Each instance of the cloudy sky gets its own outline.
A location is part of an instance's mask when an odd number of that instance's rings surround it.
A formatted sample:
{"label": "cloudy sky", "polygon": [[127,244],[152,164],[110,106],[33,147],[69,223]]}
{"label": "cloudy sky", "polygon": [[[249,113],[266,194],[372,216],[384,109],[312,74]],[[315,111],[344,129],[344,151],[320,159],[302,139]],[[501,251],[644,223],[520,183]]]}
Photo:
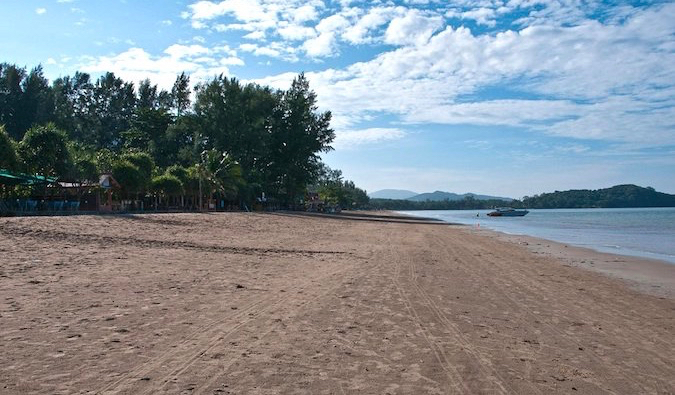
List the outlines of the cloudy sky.
{"label": "cloudy sky", "polygon": [[563,0],[401,0],[397,1],[305,0],[149,1],[136,0],[3,0],[0,5],[3,23],[0,27],[0,61],[30,67],[41,63],[49,80],[81,70],[96,75],[109,70],[133,82],[148,78],[168,89],[180,72],[187,71],[195,83],[220,73],[285,89],[296,74],[304,70],[319,98],[321,109],[332,111],[336,133],[335,150],[323,159],[369,192],[391,187],[422,192],[441,190],[518,197],[557,190],[606,187],[623,183],[632,183],[675,194],[675,2],[607,2]]}

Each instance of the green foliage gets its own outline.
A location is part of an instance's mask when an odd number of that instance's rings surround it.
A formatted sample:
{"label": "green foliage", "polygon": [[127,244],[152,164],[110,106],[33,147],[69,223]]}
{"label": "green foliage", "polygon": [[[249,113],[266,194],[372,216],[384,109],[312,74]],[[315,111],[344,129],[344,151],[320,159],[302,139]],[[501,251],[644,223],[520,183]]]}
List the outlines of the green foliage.
{"label": "green foliage", "polygon": [[532,197],[527,197],[523,198],[523,205],[532,208],[588,208],[597,207],[608,208],[631,207],[671,207],[675,206],[675,195],[671,195],[654,191],[654,188],[644,188],[634,185],[618,185],[610,188],[595,190],[572,190],[560,192],[547,193]]}
{"label": "green foliage", "polygon": [[455,201],[448,200],[442,201],[431,201],[419,202],[407,200],[370,199],[370,207],[374,209],[405,210],[443,210],[466,209],[488,209],[500,206],[509,206],[517,208],[536,208],[543,209],[566,208],[611,208],[634,207],[675,207],[675,195],[657,192],[652,188],[644,188],[633,185],[618,185],[610,188],[595,190],[572,190],[560,192],[546,193],[531,197],[525,197],[520,201],[505,202],[501,200],[479,200],[467,198],[463,200]]}
{"label": "green foliage", "polygon": [[516,200],[509,202],[502,200],[480,200],[468,197],[461,200],[448,200],[450,199],[435,201],[428,200],[426,201],[417,201],[393,199],[378,199],[376,198],[370,199],[369,206],[372,209],[401,210],[454,210],[477,209],[490,209],[496,207],[508,206],[518,208],[522,207],[522,203]]}
{"label": "green foliage", "polygon": [[183,71],[177,78],[174,84],[170,95],[172,102],[172,108],[176,111],[176,115],[179,117],[185,113],[188,109],[190,105],[190,89],[189,82],[190,78]]}
{"label": "green foliage", "polygon": [[[148,152],[161,151],[166,131],[172,121],[171,117],[165,109],[144,108],[137,109],[131,122],[131,128],[125,131],[120,134],[124,147],[128,149],[133,149],[142,150]],[[161,155],[154,154],[155,157],[161,157]]]}
{"label": "green foliage", "polygon": [[16,151],[15,143],[7,133],[5,129],[4,125],[0,125],[0,168],[10,170],[17,170],[18,162]]}
{"label": "green foliage", "polygon": [[[135,86],[108,72],[93,81],[89,74],[77,72],[73,75],[57,78],[50,86],[39,66],[31,70],[4,63],[0,67],[0,124],[4,124],[9,137],[20,142],[18,152],[28,168],[19,170],[36,171],[61,176],[74,181],[95,180],[94,171],[118,173],[127,194],[141,194],[150,189],[155,166],[163,169],[178,165],[188,170],[188,176],[175,174],[184,184],[184,189],[195,195],[200,173],[206,194],[223,199],[251,202],[264,192],[275,203],[296,205],[305,193],[307,185],[314,182],[322,165],[318,154],[331,150],[330,144],[336,135],[330,127],[331,113],[318,113],[316,96],[304,75],[299,75],[286,92],[254,84],[242,84],[237,79],[220,76],[197,87],[195,104],[191,110],[191,79],[183,72],[177,77],[171,92],[161,90],[147,79]],[[330,193],[343,202],[363,197],[357,188],[344,184]],[[34,143],[36,131],[26,132],[31,126],[35,130],[50,129],[66,131],[67,140],[60,131],[54,142]],[[0,140],[3,166],[13,166],[10,144]],[[65,140],[72,143],[65,149]]]}
{"label": "green foliage", "polygon": [[190,173],[188,169],[179,165],[173,165],[166,169],[166,174],[172,175],[173,176],[179,179],[184,185],[188,182],[190,177]]}
{"label": "green foliage", "polygon": [[210,194],[215,193],[219,193],[229,200],[236,198],[239,189],[245,182],[243,178],[240,165],[226,153],[222,153],[213,149],[204,152],[202,156],[203,160],[199,168],[201,172],[202,180],[206,181],[204,185]]}
{"label": "green foliage", "polygon": [[126,160],[132,164],[138,169],[140,177],[140,184],[138,187],[137,192],[141,193],[146,192],[150,188],[153,172],[155,167],[153,158],[148,153],[142,152],[131,152],[133,153],[128,153],[122,156],[122,160]]}
{"label": "green foliage", "polygon": [[112,73],[108,72],[99,78],[93,88],[94,113],[93,122],[94,132],[92,136],[94,141],[90,142],[99,148],[106,148],[117,149],[121,144],[121,133],[129,129],[134,112],[136,103],[136,97],[132,83],[125,82]]}
{"label": "green foliage", "polygon": [[22,85],[27,74],[25,68],[20,68],[15,65],[4,63],[0,65],[0,95],[0,124],[4,124],[8,133],[13,139],[17,140],[21,139],[25,130],[23,126],[27,122],[18,115],[22,113],[21,109],[23,92]]}
{"label": "green foliage", "polygon": [[304,191],[306,185],[314,179],[320,168],[321,163],[317,154],[332,150],[330,144],[336,136],[330,126],[331,112],[317,113],[316,95],[309,87],[309,82],[302,73],[292,83],[291,87],[288,91],[278,94],[278,103],[273,112],[271,127],[273,131],[270,144],[271,152],[270,158],[275,166],[271,168],[271,180],[276,187],[274,192],[289,204],[293,204]]}
{"label": "green foliage", "polygon": [[366,191],[356,187],[353,181],[343,180],[341,170],[331,170],[328,166],[322,165],[320,171],[317,190],[321,199],[327,203],[339,206],[346,209],[357,209],[367,207],[370,199],[367,195]]}
{"label": "green foliage", "polygon": [[94,161],[99,172],[100,173],[112,173],[113,165],[117,159],[117,155],[108,149],[101,149],[96,151],[94,155]]}
{"label": "green foliage", "polygon": [[67,178],[75,182],[86,182],[84,181],[94,182],[98,180],[99,176],[94,153],[81,145],[73,142],[67,144],[71,159],[72,157],[71,167]]}
{"label": "green foliage", "polygon": [[97,117],[97,107],[96,96],[93,83],[91,82],[89,74],[77,72],[73,77],[68,76],[62,77],[54,81],[52,88],[54,96],[54,122],[62,129],[67,131],[71,139],[85,145],[100,148],[104,147],[97,147],[97,143],[99,139],[96,135],[100,126],[99,120]]}
{"label": "green foliage", "polygon": [[26,132],[23,139],[19,144],[19,153],[25,167],[29,172],[39,174],[44,176],[59,177],[67,176],[71,163],[69,151],[66,144],[67,138],[65,133],[57,128],[51,123],[44,126],[40,126],[32,128]]}
{"label": "green foliage", "polygon": [[179,178],[173,175],[169,174],[164,174],[153,178],[151,182],[151,187],[152,191],[161,196],[167,197],[170,196],[177,196],[182,195],[184,191],[183,184]]}
{"label": "green foliage", "polygon": [[118,160],[112,164],[112,174],[115,179],[120,185],[122,189],[128,196],[142,192],[144,185],[144,177],[138,167],[127,160]]}
{"label": "green foliage", "polygon": [[188,171],[188,176],[184,184],[185,194],[195,195],[198,193],[199,189],[200,168],[198,165],[194,165],[187,169]]}

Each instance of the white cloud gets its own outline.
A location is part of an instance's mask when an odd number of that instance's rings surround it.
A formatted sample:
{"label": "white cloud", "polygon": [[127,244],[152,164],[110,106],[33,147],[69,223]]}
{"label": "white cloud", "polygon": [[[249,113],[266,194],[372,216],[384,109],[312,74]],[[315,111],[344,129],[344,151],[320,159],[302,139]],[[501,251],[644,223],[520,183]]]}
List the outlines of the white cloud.
{"label": "white cloud", "polygon": [[443,19],[439,16],[426,16],[418,10],[412,9],[403,16],[395,18],[391,21],[385,33],[384,41],[389,44],[400,45],[413,44],[420,45],[426,43],[436,30],[443,26]]}
{"label": "white cloud", "polygon": [[91,73],[98,73],[111,71],[128,81],[139,81],[149,78],[161,88],[166,89],[171,88],[178,74],[185,72],[191,76],[191,82],[195,83],[206,80],[221,73],[227,75],[231,74],[228,66],[235,65],[244,65],[243,61],[232,55],[237,53],[227,46],[208,48],[198,45],[185,45],[175,44],[165,49],[163,56],[154,56],[140,48],[133,48],[114,56],[104,56],[89,59],[80,66],[81,70]]}
{"label": "white cloud", "polygon": [[252,32],[243,36],[243,38],[253,40],[262,40],[266,38],[266,35],[264,31],[254,31],[256,32]]}
{"label": "white cloud", "polygon": [[[251,55],[295,62],[305,55],[311,59],[333,56],[344,50],[340,45],[389,44],[397,48],[343,68],[306,73],[313,89],[317,91],[322,109],[331,109],[342,140],[388,135],[368,128],[370,134],[356,134],[360,123],[373,114],[393,115],[404,123],[430,123],[516,126],[536,132],[583,139],[604,139],[621,142],[674,143],[675,69],[670,65],[675,64],[675,4],[670,3],[641,8],[625,7],[607,16],[603,22],[586,18],[589,7],[575,6],[569,10],[545,0],[467,1],[453,3],[452,10],[442,7],[435,11],[425,6],[415,9],[416,1],[405,2],[406,6],[392,6],[387,2],[358,3],[344,0],[341,8],[314,0],[228,0],[224,1],[200,1],[190,5],[184,17],[213,33],[239,31],[247,41],[237,48]],[[100,67],[105,64],[126,70],[146,70],[172,74],[185,70],[205,75],[245,64],[238,55],[199,45],[173,45],[163,55],[154,57],[141,50],[97,59]],[[515,10],[524,15],[519,30],[495,31],[446,26],[440,13],[494,27],[496,18]],[[256,81],[285,89],[297,73],[285,73]],[[499,99],[481,99],[483,90],[497,90]]]}
{"label": "white cloud", "polygon": [[295,25],[289,25],[279,28],[277,32],[283,39],[290,40],[303,40],[317,36],[314,29],[310,27]]}
{"label": "white cloud", "polygon": [[558,121],[575,117],[579,115],[579,106],[569,101],[539,100],[494,100],[465,103],[459,103],[444,105],[437,105],[427,109],[419,108],[415,111],[405,115],[405,120],[409,122],[418,123],[472,124],[477,125],[533,126],[542,121]]}
{"label": "white cloud", "polygon": [[207,48],[200,45],[186,45],[174,44],[163,51],[167,54],[174,58],[180,58],[193,57],[193,56],[209,54],[210,50]]}
{"label": "white cloud", "polygon": [[[469,29],[448,27],[427,39],[415,39],[416,46],[405,46],[379,55],[369,61],[354,64],[343,69],[331,69],[307,74],[323,108],[332,110],[336,117],[342,118],[342,127],[353,127],[366,113],[396,114],[405,122],[520,126],[539,132],[577,138],[657,144],[675,144],[675,68],[667,66],[675,63],[675,4],[657,6],[634,13],[619,25],[589,21],[570,27],[535,25],[516,31],[507,31],[494,34],[473,34]],[[480,100],[480,91],[486,88],[506,91],[506,95],[525,99]],[[332,54],[334,41],[326,39],[323,43],[315,42],[314,55]],[[388,39],[405,36],[393,30],[406,31],[406,25],[414,26],[419,14],[412,14],[407,20],[409,24],[394,25]]]}
{"label": "white cloud", "polygon": [[257,56],[280,57],[281,53],[277,50],[267,47],[261,47],[256,44],[242,44],[239,48],[243,51],[252,53]]}
{"label": "white cloud", "polygon": [[304,43],[302,47],[309,57],[324,57],[334,55],[336,50],[335,43],[335,34],[331,32],[325,32],[316,37],[308,40]]}
{"label": "white cloud", "polygon": [[296,52],[293,47],[286,46],[282,43],[276,42],[272,42],[265,46],[261,46],[257,44],[245,43],[240,45],[239,49],[245,52],[251,53],[256,56],[265,56],[273,58],[277,58],[292,62],[297,60]]}
{"label": "white cloud", "polygon": [[293,10],[291,17],[295,23],[302,23],[315,20],[317,19],[319,15],[317,10],[315,6],[307,4]]}
{"label": "white cloud", "polygon": [[331,56],[337,54],[336,34],[350,25],[349,20],[343,15],[339,14],[335,14],[323,19],[317,24],[315,28],[318,33],[318,36],[309,39],[303,44],[302,48],[308,56],[314,58]]}
{"label": "white cloud", "polygon": [[364,144],[371,144],[380,143],[384,141],[396,140],[404,138],[406,134],[402,129],[394,128],[367,128],[369,129],[340,131],[336,133],[336,138],[333,146],[336,148],[345,149]]}
{"label": "white cloud", "polygon": [[238,19],[246,22],[263,20],[268,18],[269,16],[261,6],[259,2],[255,0],[228,0],[219,2],[205,1],[200,1],[189,6],[192,12],[190,17],[194,20],[211,20],[224,15],[232,14]]}
{"label": "white cloud", "polygon": [[460,17],[464,19],[468,19],[475,20],[479,24],[490,26],[495,26],[496,22],[495,18],[497,14],[496,10],[492,8],[477,8],[472,10],[460,13]]}
{"label": "white cloud", "polygon": [[391,21],[396,16],[400,14],[403,9],[402,7],[376,7],[371,9],[364,15],[358,18],[357,22],[346,29],[342,36],[343,39],[352,44],[359,44],[368,43],[374,41],[374,37],[370,36],[372,32],[385,25]]}
{"label": "white cloud", "polygon": [[44,14],[48,11],[47,10],[46,8],[37,8],[36,10],[35,8],[35,13],[39,15],[43,15]]}

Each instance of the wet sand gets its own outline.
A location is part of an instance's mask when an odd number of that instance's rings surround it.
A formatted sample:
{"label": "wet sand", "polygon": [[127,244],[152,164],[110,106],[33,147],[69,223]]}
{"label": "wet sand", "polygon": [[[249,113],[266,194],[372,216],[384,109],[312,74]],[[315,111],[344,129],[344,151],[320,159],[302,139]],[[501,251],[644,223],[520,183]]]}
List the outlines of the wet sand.
{"label": "wet sand", "polygon": [[0,394],[40,393],[45,394],[95,393],[106,394],[394,394],[499,393],[508,394],[575,393],[665,394],[675,392],[675,266],[583,250],[536,239],[520,238],[458,226],[382,214],[330,216],[286,214],[229,213],[205,214],[0,218]]}

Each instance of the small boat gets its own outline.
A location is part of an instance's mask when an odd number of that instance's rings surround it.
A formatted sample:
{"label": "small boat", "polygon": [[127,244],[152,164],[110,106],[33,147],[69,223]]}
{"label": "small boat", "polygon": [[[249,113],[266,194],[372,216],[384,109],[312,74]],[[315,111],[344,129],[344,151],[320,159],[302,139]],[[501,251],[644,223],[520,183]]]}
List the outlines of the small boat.
{"label": "small boat", "polygon": [[497,217],[501,216],[510,217],[515,217],[524,216],[530,212],[527,210],[519,210],[509,207],[503,207],[501,208],[497,208],[493,211],[487,214],[488,216]]}

